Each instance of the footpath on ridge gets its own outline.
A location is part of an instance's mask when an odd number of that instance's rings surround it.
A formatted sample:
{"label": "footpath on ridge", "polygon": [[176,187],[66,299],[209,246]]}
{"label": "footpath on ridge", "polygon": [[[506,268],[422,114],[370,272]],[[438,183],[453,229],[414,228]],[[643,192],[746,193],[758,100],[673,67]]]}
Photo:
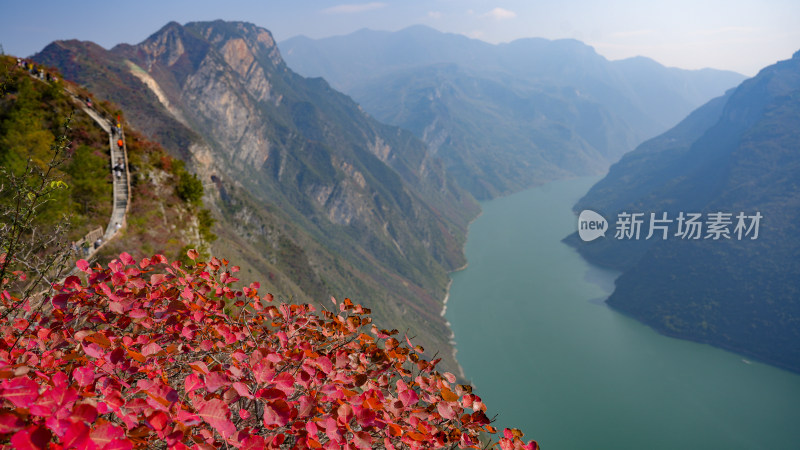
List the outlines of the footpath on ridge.
{"label": "footpath on ridge", "polygon": [[[125,224],[130,197],[130,177],[129,173],[125,138],[123,129],[114,125],[85,103],[82,110],[87,114],[109,135],[110,169],[112,173],[113,187],[113,206],[111,216],[102,237],[101,246],[114,237]],[[121,141],[122,145],[117,144]]]}
{"label": "footpath on ridge", "polygon": [[[124,131],[119,120],[115,123],[93,108],[91,100],[83,100],[65,85],[65,91],[96,124],[108,134],[108,141],[110,161],[109,167],[112,177],[113,189],[112,202],[112,212],[105,230],[98,228],[89,232],[81,239],[73,243],[71,250],[75,259],[90,259],[96,252],[117,235],[126,224],[126,219],[130,201],[130,177],[128,157]],[[32,63],[24,61],[18,59],[18,65],[26,69],[33,78],[45,83],[49,83],[55,79]]]}

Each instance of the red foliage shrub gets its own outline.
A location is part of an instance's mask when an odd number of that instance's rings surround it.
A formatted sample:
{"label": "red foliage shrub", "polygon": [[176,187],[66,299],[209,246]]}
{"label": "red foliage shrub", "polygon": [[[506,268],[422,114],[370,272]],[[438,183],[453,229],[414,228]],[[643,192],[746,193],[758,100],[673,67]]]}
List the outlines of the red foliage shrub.
{"label": "red foliage shrub", "polygon": [[[486,407],[469,386],[457,385],[454,375],[435,371],[436,362],[421,359],[422,348],[395,339],[396,331],[383,330],[370,323],[369,310],[346,299],[329,312],[306,305],[273,304],[273,295],[259,296],[257,283],[238,291],[231,288],[237,268],[215,258],[186,270],[159,255],[137,262],[125,253],[105,267],[91,267],[83,260],[78,265],[89,281],[69,276],[43,308],[35,309],[3,290],[0,351],[0,443],[20,449],[127,449],[137,447],[170,448],[385,448],[479,448],[479,433],[496,433],[485,413]],[[537,449],[535,441],[523,444],[519,430],[507,430],[496,445],[504,449]],[[229,315],[222,310],[226,304],[235,304],[240,312]]]}

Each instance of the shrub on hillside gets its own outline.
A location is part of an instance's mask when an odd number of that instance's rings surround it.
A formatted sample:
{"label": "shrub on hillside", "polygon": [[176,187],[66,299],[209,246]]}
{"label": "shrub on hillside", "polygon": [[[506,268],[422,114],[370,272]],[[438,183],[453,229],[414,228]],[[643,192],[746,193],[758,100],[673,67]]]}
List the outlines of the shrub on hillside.
{"label": "shrub on hillside", "polygon": [[[55,287],[55,295],[40,302],[17,299],[5,289],[2,293],[0,363],[0,443],[22,449],[43,448],[120,449],[139,447],[168,448],[405,448],[479,448],[479,434],[496,432],[485,413],[486,407],[469,386],[458,385],[453,374],[436,372],[437,361],[425,361],[420,347],[372,324],[369,310],[347,299],[319,312],[311,305],[277,304],[270,293],[260,297],[257,283],[238,291],[231,288],[237,268],[215,258],[185,269],[159,255],[136,262],[125,252],[105,268],[78,261],[86,282],[74,275]],[[504,449],[537,449],[535,441],[524,445],[518,430],[506,430],[497,444]],[[235,315],[222,312],[225,305],[236,308]]]}

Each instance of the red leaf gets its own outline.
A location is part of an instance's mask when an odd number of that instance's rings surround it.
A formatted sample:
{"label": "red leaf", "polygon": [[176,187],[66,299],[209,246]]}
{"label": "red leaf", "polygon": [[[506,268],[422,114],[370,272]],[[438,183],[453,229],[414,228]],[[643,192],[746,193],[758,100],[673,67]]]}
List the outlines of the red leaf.
{"label": "red leaf", "polygon": [[102,447],[102,450],[133,450],[133,444],[129,440],[120,438],[121,439],[115,439]]}
{"label": "red leaf", "polygon": [[61,440],[65,448],[92,448],[86,444],[89,439],[89,427],[82,422],[75,422],[69,427],[61,438]]}
{"label": "red leaf", "polygon": [[79,386],[82,387],[88,386],[90,384],[94,381],[95,373],[91,367],[79,367],[73,371],[73,377]]}
{"label": "red leaf", "polygon": [[257,383],[265,383],[271,381],[275,374],[274,365],[270,362],[266,360],[259,362],[253,366],[253,372]]}
{"label": "red leaf", "polygon": [[332,441],[339,443],[344,443],[344,438],[338,428],[336,421],[332,417],[328,417],[325,423],[326,430],[325,431],[327,437]]}
{"label": "red leaf", "polygon": [[201,423],[200,417],[185,410],[180,410],[177,415],[177,421],[186,426],[193,426]]}
{"label": "red leaf", "polygon": [[398,397],[405,407],[408,407],[417,403],[419,399],[417,393],[412,389],[407,389],[400,393]]}
{"label": "red leaf", "polygon": [[263,417],[264,425],[267,426],[274,425],[283,426],[287,424],[291,418],[291,407],[282,399],[275,400],[265,403],[264,408],[264,413]]}
{"label": "red leaf", "polygon": [[318,368],[326,375],[333,369],[333,365],[329,358],[325,356],[321,356],[314,360]]}
{"label": "red leaf", "polygon": [[66,278],[63,284],[65,288],[75,289],[80,290],[81,286],[81,281],[79,277],[73,275]]}
{"label": "red leaf", "polygon": [[178,430],[171,433],[166,436],[165,441],[167,445],[170,450],[188,450],[190,449],[180,442],[184,439],[184,431]]}
{"label": "red leaf", "polygon": [[194,249],[191,249],[187,251],[187,255],[190,259],[194,261],[195,260],[199,257],[199,253]]}
{"label": "red leaf", "polygon": [[96,444],[102,448],[116,440],[121,439],[125,437],[124,431],[119,427],[109,422],[104,422],[93,429],[90,433],[91,440]]}
{"label": "red leaf", "polygon": [[186,394],[200,388],[203,387],[203,382],[195,373],[191,373],[185,378],[184,383],[184,387]]}
{"label": "red leaf", "polygon": [[27,328],[29,324],[28,320],[27,320],[23,318],[18,318],[14,319],[13,327],[21,331],[23,331]]}
{"label": "red leaf", "polygon": [[135,265],[136,261],[131,257],[131,255],[126,252],[124,252],[120,254],[120,260],[126,265]]}
{"label": "red leaf", "polygon": [[94,343],[89,343],[83,342],[82,345],[85,354],[93,358],[98,359],[102,359],[104,355],[103,349],[98,344]]}
{"label": "red leaf", "polygon": [[9,412],[2,412],[0,415],[0,434],[4,434],[14,432],[20,430],[24,426],[24,422],[17,416]]}
{"label": "red leaf", "polygon": [[163,350],[162,347],[155,342],[151,342],[142,348],[142,355],[146,357],[157,354]]}
{"label": "red leaf", "polygon": [[93,406],[89,404],[79,404],[72,410],[71,419],[79,419],[91,424],[97,419],[98,414],[97,409]]}
{"label": "red leaf", "polygon": [[250,399],[254,398],[252,394],[250,392],[248,386],[241,382],[236,382],[232,384],[232,386],[237,392],[240,396],[245,397]]}
{"label": "red leaf", "polygon": [[150,284],[154,286],[156,286],[164,282],[167,278],[168,277],[164,274],[152,274],[150,278]]}
{"label": "red leaf", "polygon": [[11,438],[11,442],[14,448],[20,450],[24,450],[45,449],[51,438],[51,432],[45,428],[40,426],[32,426],[20,431],[19,431]]}
{"label": "red leaf", "polygon": [[205,386],[208,391],[212,393],[221,387],[228,384],[228,379],[223,373],[219,372],[213,372],[206,376],[205,382]]}
{"label": "red leaf", "polygon": [[305,426],[307,432],[312,436],[316,436],[318,432],[318,428],[315,422],[307,422]]}
{"label": "red leaf", "polygon": [[115,272],[112,276],[112,284],[115,286],[122,286],[127,281],[127,277],[124,273],[120,272]]}
{"label": "red leaf", "polygon": [[[151,386],[147,387],[146,393],[148,396],[147,403],[154,408],[162,410],[168,410],[179,398],[177,391],[170,386],[162,383],[159,378],[158,381]],[[142,388],[141,384],[139,387]]]}
{"label": "red leaf", "polygon": [[180,296],[190,301],[194,299],[194,293],[190,287],[186,286],[182,291]]}
{"label": "red leaf", "polygon": [[354,415],[353,409],[348,403],[344,403],[337,409],[337,413],[339,420],[342,424],[346,424],[350,422]]}
{"label": "red leaf", "polygon": [[368,432],[360,431],[353,434],[353,441],[358,448],[363,449],[372,449],[372,438]]}
{"label": "red leaf", "polygon": [[56,402],[52,396],[52,390],[49,390],[39,397],[33,404],[27,405],[30,413],[35,416],[38,416],[48,418],[52,415],[57,406]]}
{"label": "red leaf", "polygon": [[58,310],[63,310],[66,308],[67,302],[70,297],[70,294],[60,294],[55,296],[50,300],[54,308]]}
{"label": "red leaf", "polygon": [[[75,401],[78,397],[78,394],[76,390],[71,388],[63,389],[65,388],[57,388],[49,390],[48,392],[54,404],[58,408],[63,408],[65,407],[70,408]],[[41,399],[44,395],[39,398]]]}
{"label": "red leaf", "polygon": [[284,391],[287,395],[291,395],[295,391],[294,387],[295,380],[291,373],[286,372],[282,372],[273,378],[272,382],[276,383],[276,387]]}
{"label": "red leaf", "polygon": [[110,392],[105,395],[105,402],[108,406],[114,410],[118,410],[126,402],[122,398],[118,392]]}
{"label": "red leaf", "polygon": [[27,408],[39,397],[38,391],[39,385],[34,381],[26,377],[12,379],[11,381],[5,380],[2,384],[2,397],[8,400],[16,406],[18,407]]}
{"label": "red leaf", "polygon": [[162,431],[167,426],[170,421],[169,417],[165,413],[161,411],[157,411],[147,419],[148,423],[157,431]]}
{"label": "red leaf", "polygon": [[72,424],[71,420],[64,419],[60,419],[55,416],[50,416],[45,422],[46,427],[52,432],[59,436],[63,436],[68,430]]}
{"label": "red leaf", "polygon": [[458,416],[449,402],[439,402],[437,405],[437,409],[440,415],[444,418],[449,420],[454,419]]}
{"label": "red leaf", "polygon": [[196,361],[188,364],[194,371],[204,375],[209,373],[208,367],[207,366],[204,362],[200,361]]}
{"label": "red leaf", "polygon": [[216,399],[212,399],[207,402],[203,402],[198,411],[198,415],[221,434],[226,439],[231,436],[236,432],[236,428],[229,418],[230,414],[229,408],[222,400]]}
{"label": "red leaf", "polygon": [[373,426],[377,417],[376,413],[372,409],[366,408],[361,408],[356,416],[356,420],[360,426],[365,427]]}
{"label": "red leaf", "polygon": [[148,312],[143,309],[138,309],[138,308],[133,310],[128,313],[128,317],[135,319],[147,317],[147,313]]}
{"label": "red leaf", "polygon": [[284,391],[274,388],[268,388],[266,389],[262,389],[256,392],[256,396],[265,400],[285,399],[286,395]]}
{"label": "red leaf", "polygon": [[76,267],[77,265],[78,269],[86,273],[90,273],[88,261],[81,259],[76,262]]}
{"label": "red leaf", "polygon": [[255,435],[251,435],[244,439],[241,443],[241,449],[246,450],[259,450],[267,448],[267,444],[264,438],[260,436]]}

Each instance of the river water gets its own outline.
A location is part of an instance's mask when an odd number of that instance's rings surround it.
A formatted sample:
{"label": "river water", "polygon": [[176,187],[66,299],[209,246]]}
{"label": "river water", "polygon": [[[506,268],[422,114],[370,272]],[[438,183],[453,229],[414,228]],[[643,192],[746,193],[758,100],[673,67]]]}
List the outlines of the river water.
{"label": "river water", "polygon": [[488,415],[498,414],[496,427],[518,427],[548,450],[589,449],[800,449],[800,376],[709,346],[666,337],[602,304],[602,300],[610,294],[616,273],[594,268],[560,240],[576,229],[576,218],[570,208],[598,178],[594,177],[559,181],[483,204],[483,213],[470,227],[466,251],[469,267],[453,275],[446,315],[454,331],[459,362],[489,408]]}

